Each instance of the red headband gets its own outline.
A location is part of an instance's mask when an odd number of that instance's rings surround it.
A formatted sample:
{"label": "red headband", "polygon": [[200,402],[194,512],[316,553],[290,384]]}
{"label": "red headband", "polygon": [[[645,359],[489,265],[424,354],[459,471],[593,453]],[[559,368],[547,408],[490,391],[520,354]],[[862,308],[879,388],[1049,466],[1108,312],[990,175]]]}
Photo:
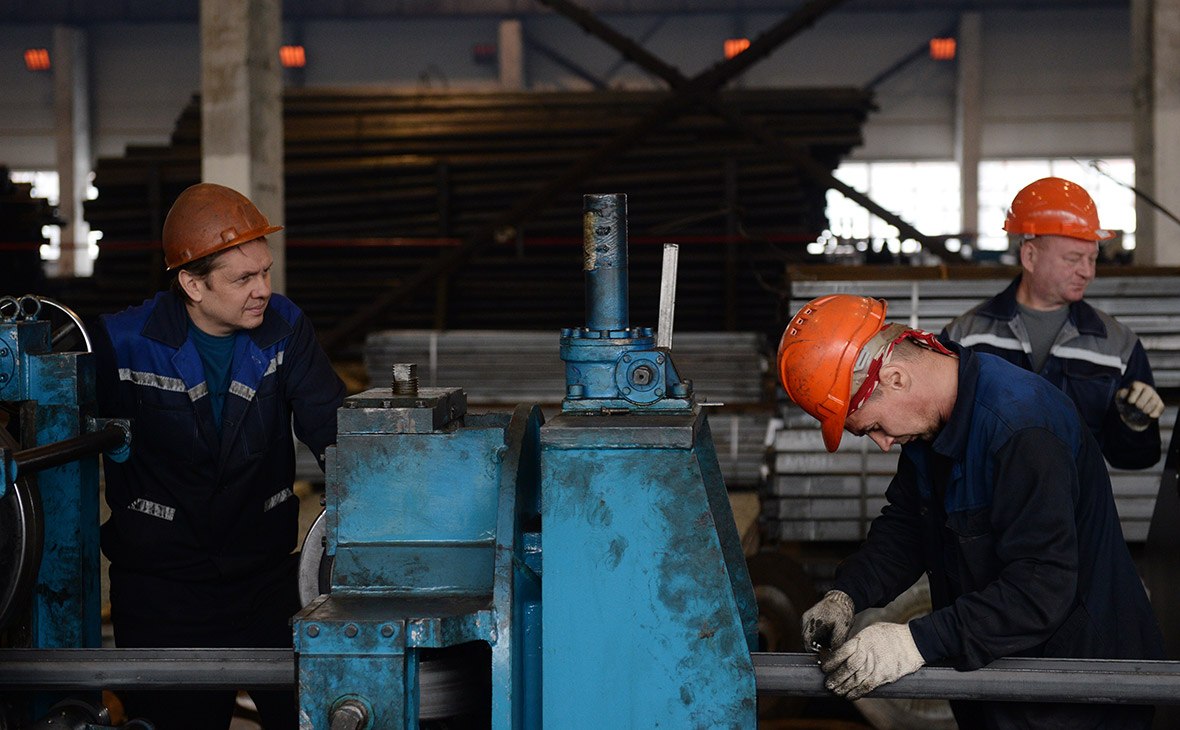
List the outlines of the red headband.
{"label": "red headband", "polygon": [[[868,364],[865,378],[851,400],[847,413],[849,416],[860,408],[871,395],[879,381],[879,370],[892,352],[896,344],[906,339],[913,339],[920,345],[945,355],[954,356],[954,353],[941,344],[933,333],[922,330],[907,328],[885,345],[880,351]],[[888,323],[881,328],[878,335],[893,326],[901,326]]]}

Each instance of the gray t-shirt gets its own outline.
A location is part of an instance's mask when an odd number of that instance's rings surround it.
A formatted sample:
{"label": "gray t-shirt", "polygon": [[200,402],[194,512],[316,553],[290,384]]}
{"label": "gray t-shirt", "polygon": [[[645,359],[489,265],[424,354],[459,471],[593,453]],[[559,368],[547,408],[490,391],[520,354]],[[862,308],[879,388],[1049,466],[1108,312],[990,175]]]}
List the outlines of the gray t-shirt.
{"label": "gray t-shirt", "polygon": [[1042,311],[1029,308],[1022,304],[1018,303],[1018,307],[1030,341],[1032,352],[1030,356],[1034,372],[1039,372],[1043,367],[1058,333],[1068,318],[1069,310],[1067,305],[1054,310]]}

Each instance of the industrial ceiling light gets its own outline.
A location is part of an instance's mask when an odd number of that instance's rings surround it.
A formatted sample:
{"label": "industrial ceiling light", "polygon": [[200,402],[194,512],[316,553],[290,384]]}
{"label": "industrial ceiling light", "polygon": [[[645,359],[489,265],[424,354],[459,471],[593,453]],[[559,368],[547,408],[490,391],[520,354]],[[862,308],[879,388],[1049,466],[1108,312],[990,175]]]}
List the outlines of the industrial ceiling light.
{"label": "industrial ceiling light", "polygon": [[726,59],[730,59],[744,51],[750,46],[750,42],[748,38],[733,38],[725,40],[724,45],[724,55]]}
{"label": "industrial ceiling light", "polygon": [[284,45],[280,47],[280,57],[281,65],[286,68],[304,68],[306,64],[305,48],[301,45]]}
{"label": "industrial ceiling light", "polygon": [[955,58],[956,46],[956,40],[952,37],[944,38],[932,38],[929,45],[930,49],[930,57],[934,60],[951,60]]}
{"label": "industrial ceiling light", "polygon": [[48,50],[45,48],[30,48],[25,50],[24,54],[24,58],[27,70],[32,71],[44,71],[50,69],[50,59]]}

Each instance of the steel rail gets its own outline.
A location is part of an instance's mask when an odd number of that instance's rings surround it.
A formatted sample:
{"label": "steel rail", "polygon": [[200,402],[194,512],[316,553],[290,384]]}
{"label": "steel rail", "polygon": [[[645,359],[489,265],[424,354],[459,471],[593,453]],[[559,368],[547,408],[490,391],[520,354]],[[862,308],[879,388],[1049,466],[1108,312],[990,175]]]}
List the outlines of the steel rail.
{"label": "steel rail", "polygon": [[[295,655],[288,649],[4,649],[0,650],[0,689],[9,691],[103,689],[283,689],[296,686]],[[963,672],[947,667],[924,667],[913,674],[878,689],[869,696],[893,698],[1131,704],[1180,704],[1180,661],[1015,658],[998,660],[979,670]],[[756,653],[752,655],[757,692],[764,695],[805,696],[832,696],[823,686],[824,676],[813,655],[796,653]]]}

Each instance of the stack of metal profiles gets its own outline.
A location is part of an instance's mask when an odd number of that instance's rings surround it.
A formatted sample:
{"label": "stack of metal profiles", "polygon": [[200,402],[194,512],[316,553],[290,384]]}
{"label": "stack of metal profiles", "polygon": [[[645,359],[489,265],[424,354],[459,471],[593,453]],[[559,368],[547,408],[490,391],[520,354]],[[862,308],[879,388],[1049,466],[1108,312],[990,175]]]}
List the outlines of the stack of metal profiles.
{"label": "stack of metal profiles", "polygon": [[[416,362],[422,386],[463,387],[473,410],[523,403],[541,403],[548,417],[556,414],[565,392],[565,365],[559,357],[559,332],[491,330],[384,330],[368,334],[364,352],[370,383],[376,387],[387,382],[394,362]],[[767,396],[768,362],[765,353],[765,337],[754,332],[679,332],[674,335],[673,358],[679,372],[692,380],[699,399],[719,405],[710,408],[709,421],[726,484],[731,488],[754,488],[760,481],[767,425],[774,411]]]}
{"label": "stack of metal profiles", "polygon": [[18,296],[39,290],[44,279],[39,247],[50,242],[41,234],[45,226],[65,224],[55,209],[45,198],[32,198],[32,185],[28,183],[15,183],[10,180],[8,167],[0,165],[0,254],[4,259],[4,265],[0,267],[0,294]]}
{"label": "stack of metal profiles", "polygon": [[[681,243],[680,319],[700,330],[753,330],[769,333],[775,328],[784,260],[803,260],[806,244],[826,228],[825,190],[715,116],[695,109],[656,126],[623,153],[603,154],[599,149],[629,130],[668,97],[664,92],[393,93],[370,90],[288,90],[284,95],[285,211],[275,218],[287,227],[287,293],[308,313],[321,336],[346,317],[452,253],[454,248],[581,164],[588,172],[564,183],[550,204],[535,206],[497,232],[496,241],[458,271],[422,286],[413,296],[379,314],[372,328],[561,328],[581,321],[581,205],[586,192],[620,192],[629,195],[633,320],[654,323],[662,242]],[[124,157],[98,159],[95,183],[101,194],[85,204],[88,223],[103,234],[93,280],[72,290],[68,302],[85,317],[138,303],[165,285],[158,243],[163,219],[177,194],[200,179],[200,106],[195,100],[181,115],[169,146],[128,148]],[[861,127],[872,103],[862,89],[764,89],[724,91],[724,102],[807,152],[830,170],[861,140]]]}
{"label": "stack of metal profiles", "polygon": [[[779,416],[769,428],[768,478],[764,488],[762,520],[768,536],[794,541],[861,540],[884,503],[884,493],[896,468],[900,447],[886,454],[867,438],[845,437],[836,453],[825,451],[817,422],[792,403],[779,387]],[[1086,301],[1124,322],[1140,335],[1153,368],[1156,383],[1168,398],[1168,390],[1180,386],[1180,290],[1173,277],[1110,276],[1097,278],[1088,288]],[[830,293],[855,293],[887,299],[889,306],[888,318],[938,333],[952,318],[1002,290],[1011,278],[962,280],[794,280],[789,310],[795,312],[810,299]],[[1160,482],[1161,463],[1151,469],[1136,471],[1111,469],[1112,486],[1125,537],[1132,542],[1145,541]],[[1171,402],[1160,419],[1163,450],[1169,445],[1178,410]]]}

